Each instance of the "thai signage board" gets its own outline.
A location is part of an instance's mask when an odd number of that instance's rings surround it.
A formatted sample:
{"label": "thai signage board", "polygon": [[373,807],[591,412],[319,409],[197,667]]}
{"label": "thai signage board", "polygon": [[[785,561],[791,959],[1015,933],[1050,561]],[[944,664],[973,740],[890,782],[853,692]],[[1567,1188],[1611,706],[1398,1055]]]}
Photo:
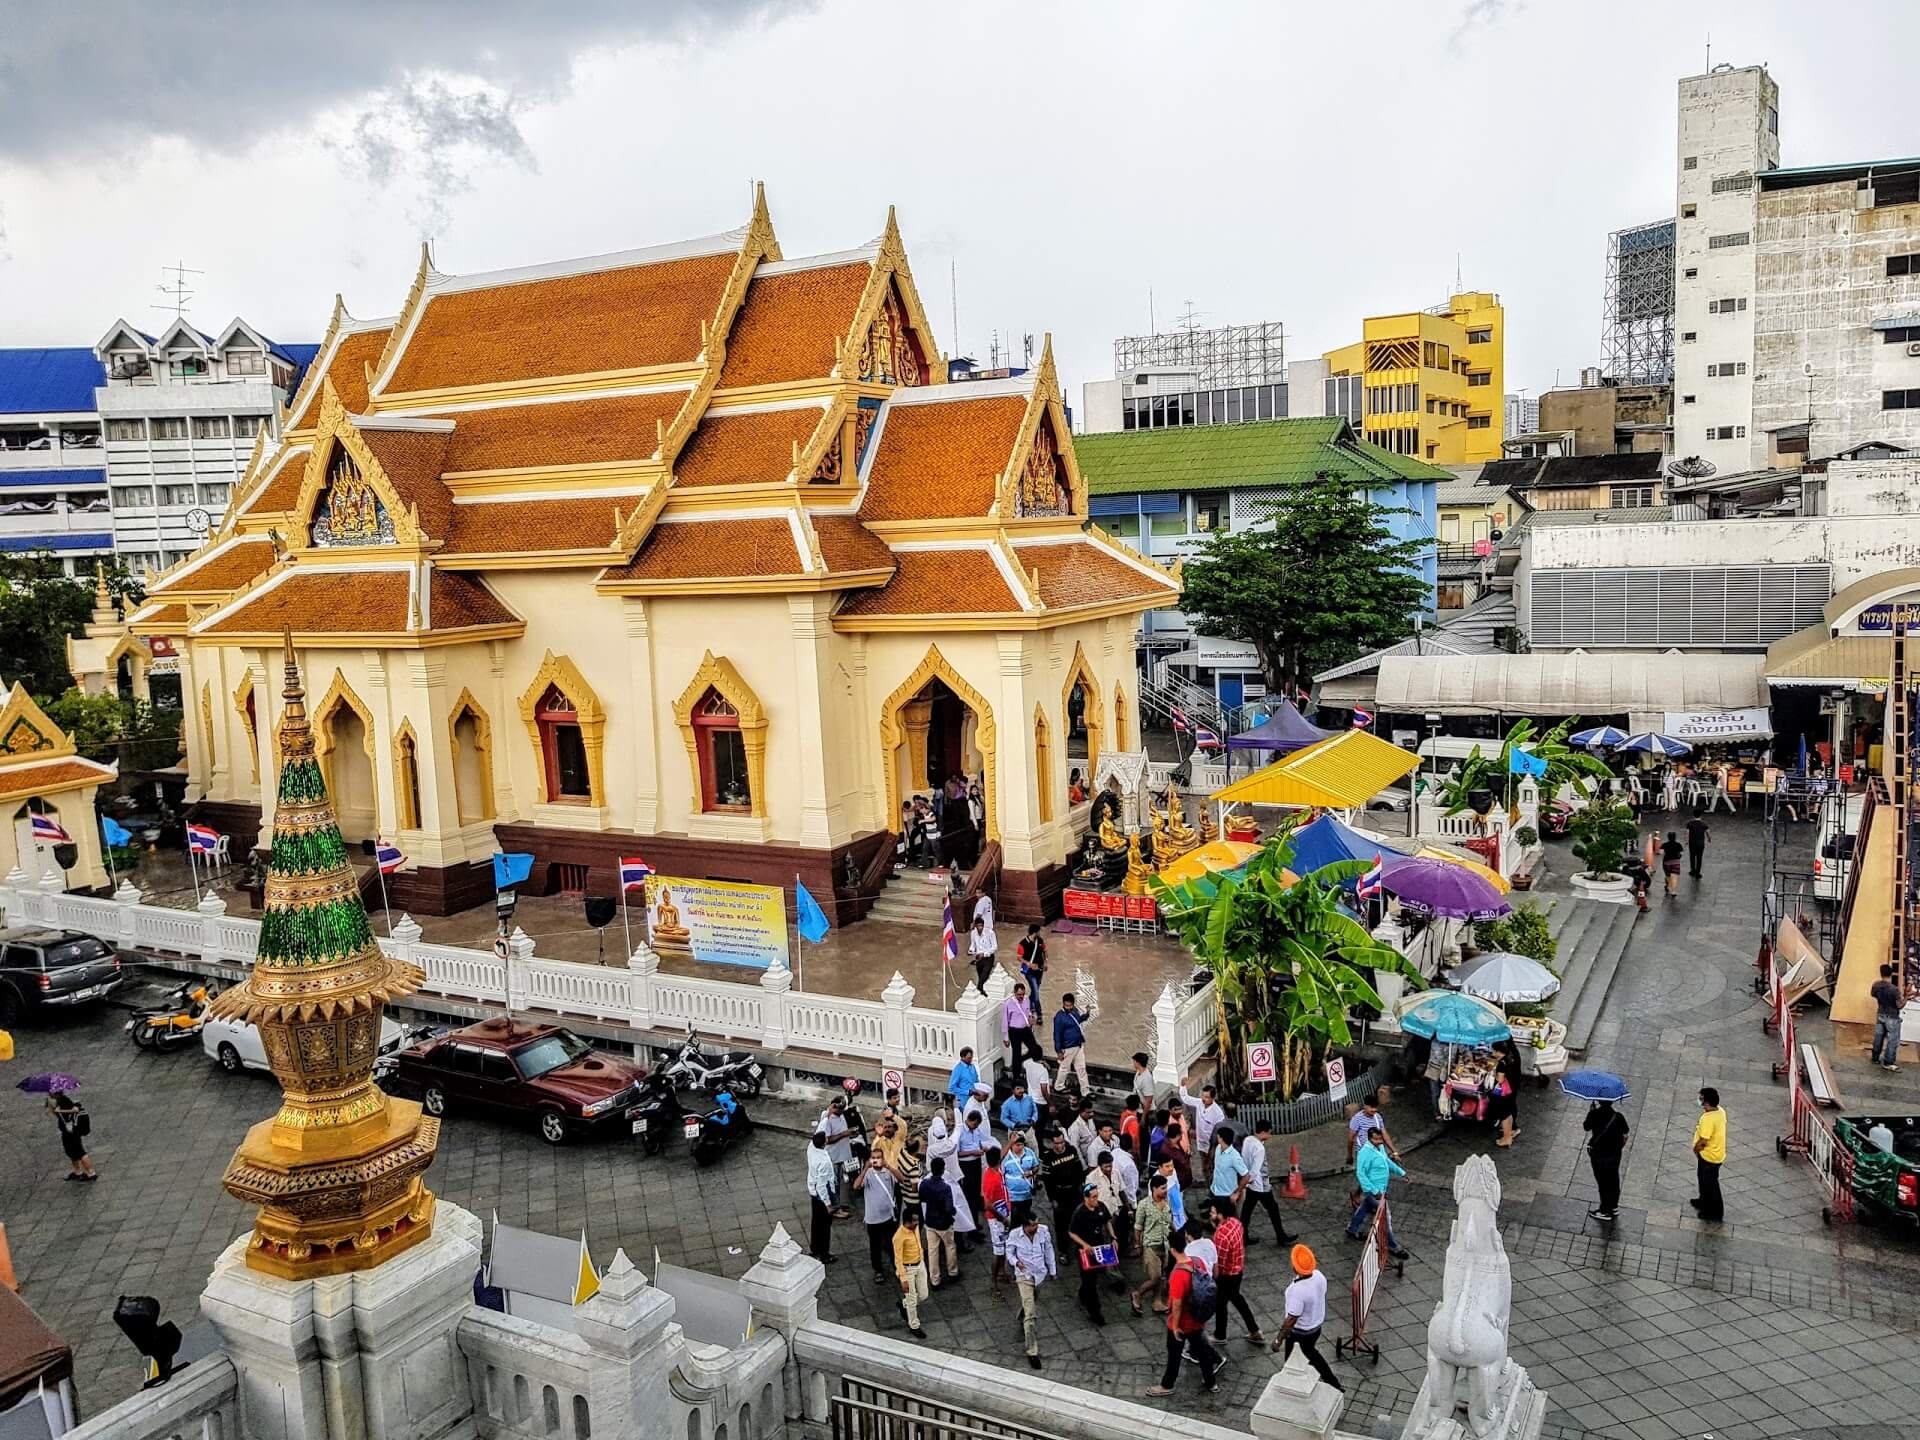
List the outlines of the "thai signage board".
{"label": "thai signage board", "polygon": [[1698,712],[1664,712],[1663,734],[1694,744],[1767,738],[1773,734],[1768,709],[1758,708]]}
{"label": "thai signage board", "polygon": [[655,875],[646,880],[646,912],[650,943],[658,954],[686,956],[700,962],[766,969],[786,958],[788,951],[784,897],[781,888],[742,883],[678,878]]}

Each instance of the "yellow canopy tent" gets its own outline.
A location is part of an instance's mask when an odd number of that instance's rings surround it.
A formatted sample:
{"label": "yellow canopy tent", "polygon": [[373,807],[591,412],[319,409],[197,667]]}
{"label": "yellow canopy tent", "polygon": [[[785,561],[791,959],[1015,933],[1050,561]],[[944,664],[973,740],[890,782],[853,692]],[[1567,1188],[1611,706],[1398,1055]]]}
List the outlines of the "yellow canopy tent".
{"label": "yellow canopy tent", "polygon": [[1432,846],[1424,846],[1415,852],[1416,858],[1426,858],[1443,860],[1467,868],[1496,887],[1503,895],[1511,890],[1510,882],[1490,867],[1443,848]]}
{"label": "yellow canopy tent", "polygon": [[1159,878],[1169,884],[1176,884],[1199,877],[1204,874],[1235,870],[1243,866],[1261,847],[1257,844],[1224,840],[1216,840],[1187,853],[1157,872]]}
{"label": "yellow canopy tent", "polygon": [[1419,758],[1363,730],[1351,730],[1302,749],[1212,794],[1211,800],[1228,804],[1245,803],[1295,807],[1356,808],[1418,767]]}

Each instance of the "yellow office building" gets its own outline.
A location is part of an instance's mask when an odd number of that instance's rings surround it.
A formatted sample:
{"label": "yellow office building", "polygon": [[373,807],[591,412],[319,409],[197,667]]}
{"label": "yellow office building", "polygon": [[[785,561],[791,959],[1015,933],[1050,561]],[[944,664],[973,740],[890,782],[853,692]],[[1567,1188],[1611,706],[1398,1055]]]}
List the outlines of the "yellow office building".
{"label": "yellow office building", "polygon": [[1361,341],[1326,353],[1329,379],[1360,386],[1363,438],[1392,451],[1443,465],[1487,462],[1501,457],[1504,422],[1504,313],[1496,294],[1470,291],[1452,296],[1446,304],[1424,311],[1366,318]]}

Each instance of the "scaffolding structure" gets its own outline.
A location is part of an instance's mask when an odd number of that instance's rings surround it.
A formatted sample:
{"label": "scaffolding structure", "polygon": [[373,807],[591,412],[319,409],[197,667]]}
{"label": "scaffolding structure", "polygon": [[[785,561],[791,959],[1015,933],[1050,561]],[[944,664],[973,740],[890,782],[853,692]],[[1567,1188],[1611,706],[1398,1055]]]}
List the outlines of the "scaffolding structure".
{"label": "scaffolding structure", "polygon": [[1603,310],[1602,362],[1605,377],[1624,384],[1668,384],[1674,376],[1675,222],[1669,219],[1613,232],[1608,239]]}
{"label": "scaffolding structure", "polygon": [[1265,322],[1247,325],[1201,328],[1189,322],[1176,330],[1148,335],[1121,337],[1114,342],[1115,375],[1123,379],[1143,371],[1173,369],[1196,371],[1198,388],[1278,383],[1285,380],[1284,327],[1280,322]]}

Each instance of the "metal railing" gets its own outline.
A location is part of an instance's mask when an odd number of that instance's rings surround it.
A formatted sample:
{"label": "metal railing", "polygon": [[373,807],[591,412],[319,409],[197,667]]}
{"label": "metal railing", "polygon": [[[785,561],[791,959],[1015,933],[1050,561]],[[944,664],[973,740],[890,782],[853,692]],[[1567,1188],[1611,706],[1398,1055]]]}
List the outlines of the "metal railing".
{"label": "metal railing", "polygon": [[976,1414],[927,1397],[843,1376],[839,1394],[832,1397],[828,1427],[832,1440],[1064,1440],[1059,1434]]}

